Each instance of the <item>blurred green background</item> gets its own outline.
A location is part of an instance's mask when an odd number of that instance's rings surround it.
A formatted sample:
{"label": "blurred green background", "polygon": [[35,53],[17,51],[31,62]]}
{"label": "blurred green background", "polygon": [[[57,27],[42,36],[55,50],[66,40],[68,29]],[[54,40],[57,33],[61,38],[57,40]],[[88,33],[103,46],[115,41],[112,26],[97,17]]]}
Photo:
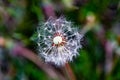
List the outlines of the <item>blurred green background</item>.
{"label": "blurred green background", "polygon": [[[0,0],[0,80],[120,80],[120,0]],[[81,41],[82,47],[79,52],[81,54],[72,61],[74,62],[71,62],[65,66],[57,67],[54,65],[48,63],[44,63],[41,58],[37,56],[38,54],[36,40],[36,31],[38,24],[47,20],[50,16],[57,18],[63,16],[69,21],[73,22],[74,25],[80,27],[81,31],[81,33],[84,33],[84,37]]]}

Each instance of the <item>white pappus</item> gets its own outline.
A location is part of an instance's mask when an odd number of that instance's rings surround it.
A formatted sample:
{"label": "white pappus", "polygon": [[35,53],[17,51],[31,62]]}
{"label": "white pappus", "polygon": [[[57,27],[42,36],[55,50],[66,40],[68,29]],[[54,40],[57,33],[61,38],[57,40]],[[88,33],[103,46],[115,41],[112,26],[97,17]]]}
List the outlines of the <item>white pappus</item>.
{"label": "white pappus", "polygon": [[79,52],[78,52],[81,47],[81,45],[80,41],[83,36],[83,35],[79,33],[79,29],[74,27],[73,26],[71,22],[66,20],[65,18],[60,18],[56,19],[52,18],[49,18],[46,22],[39,25],[37,29],[38,35],[38,40],[37,45],[38,43],[38,48],[40,56],[42,56],[44,58],[45,62],[50,62],[55,64],[59,66],[60,65],[64,65],[66,63],[70,61],[72,61],[73,57],[79,55]]}

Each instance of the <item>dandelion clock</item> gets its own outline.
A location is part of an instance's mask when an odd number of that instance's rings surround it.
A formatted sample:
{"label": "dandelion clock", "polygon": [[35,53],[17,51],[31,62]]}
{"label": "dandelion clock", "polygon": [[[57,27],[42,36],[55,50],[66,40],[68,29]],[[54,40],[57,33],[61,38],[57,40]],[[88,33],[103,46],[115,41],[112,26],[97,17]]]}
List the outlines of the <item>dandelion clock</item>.
{"label": "dandelion clock", "polygon": [[49,18],[46,22],[39,25],[37,29],[38,35],[38,43],[37,41],[39,53],[41,57],[46,61],[44,62],[49,62],[53,63],[57,65],[63,65],[68,62],[73,60],[73,57],[77,57],[75,56],[79,55],[79,52],[78,52],[81,47],[80,41],[83,35],[82,36],[79,32],[79,29],[77,28],[71,27],[73,26],[71,22],[68,21],[64,18],[60,18],[56,19],[52,18]]}

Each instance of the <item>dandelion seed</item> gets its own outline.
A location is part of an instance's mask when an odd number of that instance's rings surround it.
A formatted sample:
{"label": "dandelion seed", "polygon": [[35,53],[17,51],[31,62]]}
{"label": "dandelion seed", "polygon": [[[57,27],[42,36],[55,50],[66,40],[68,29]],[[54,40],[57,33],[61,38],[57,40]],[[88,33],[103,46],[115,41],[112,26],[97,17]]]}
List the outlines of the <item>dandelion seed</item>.
{"label": "dandelion seed", "polygon": [[80,41],[83,36],[84,35],[81,35],[78,31],[80,30],[77,28],[73,28],[72,25],[73,27],[72,23],[63,18],[55,19],[57,20],[50,18],[49,20],[38,27],[38,47],[40,55],[41,56],[45,59],[46,62],[50,62],[55,64],[58,65],[63,65],[68,62],[73,60],[73,57],[79,55],[78,49],[82,48],[81,47]]}

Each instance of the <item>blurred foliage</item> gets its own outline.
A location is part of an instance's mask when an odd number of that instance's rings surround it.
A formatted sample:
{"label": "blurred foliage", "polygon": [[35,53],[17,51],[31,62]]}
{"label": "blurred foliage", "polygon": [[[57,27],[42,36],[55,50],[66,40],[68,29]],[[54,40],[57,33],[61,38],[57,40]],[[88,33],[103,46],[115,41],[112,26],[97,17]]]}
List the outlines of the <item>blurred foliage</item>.
{"label": "blurred foliage", "polygon": [[[75,74],[77,80],[120,80],[120,50],[119,50],[117,54],[116,50],[120,49],[120,5],[120,0],[59,0],[61,1],[55,0],[1,0],[0,3],[0,36],[7,38],[10,38],[16,40],[17,42],[19,41],[25,46],[31,50],[37,53],[37,48],[35,40],[36,42],[36,31],[38,24],[46,20],[44,19],[48,17],[45,13],[46,10],[44,10],[45,7],[49,7],[51,4],[57,17],[64,16],[65,16],[66,19],[71,21],[82,29],[86,24],[86,17],[89,13],[93,13],[96,17],[97,22],[91,30],[87,31],[87,32],[84,36],[84,40],[82,41],[83,47],[80,51],[80,55],[74,59],[74,61],[70,63]],[[4,74],[4,80],[52,80],[40,69],[33,63],[21,57],[17,58],[14,56],[9,55],[13,53],[6,50],[3,50],[8,52],[2,52],[3,48],[0,48],[0,67],[0,69],[3,64],[1,64],[5,59],[4,67],[9,65],[9,70],[4,73],[0,70],[0,75]],[[105,44],[106,41],[110,41],[111,45],[114,41],[117,45],[113,47],[114,49],[111,55],[113,57],[106,56],[107,54]],[[110,66],[110,70],[107,71],[106,67],[109,63],[112,64],[112,69],[110,64]],[[102,36],[103,42],[102,44],[101,36]],[[101,31],[102,29],[104,32],[103,34]],[[5,55],[6,53],[7,57],[1,55]],[[113,26],[117,24],[119,25],[117,26]],[[115,30],[119,30],[117,33]],[[110,60],[108,64],[106,62]],[[50,14],[49,11],[48,9],[48,13]]]}

